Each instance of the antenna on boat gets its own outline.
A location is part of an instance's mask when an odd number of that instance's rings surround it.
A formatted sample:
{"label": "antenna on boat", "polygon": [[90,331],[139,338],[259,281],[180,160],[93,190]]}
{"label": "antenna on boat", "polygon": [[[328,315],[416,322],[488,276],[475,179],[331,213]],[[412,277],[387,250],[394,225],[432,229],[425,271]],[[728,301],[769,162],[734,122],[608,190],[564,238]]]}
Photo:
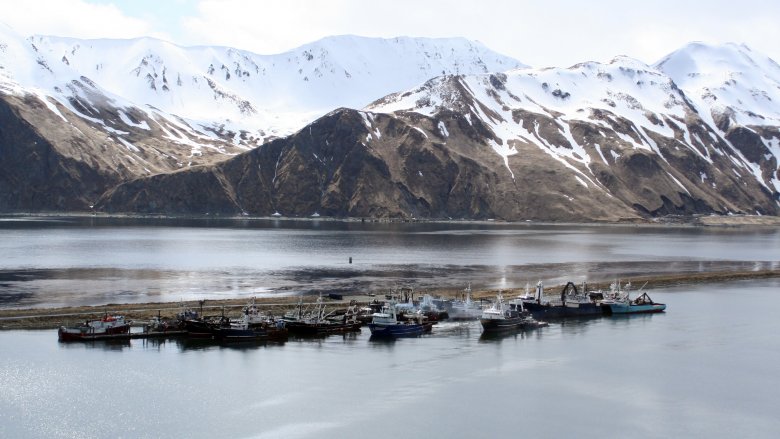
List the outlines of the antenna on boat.
{"label": "antenna on boat", "polygon": [[543,284],[541,280],[539,280],[537,284],[536,297],[537,303],[541,305],[541,301],[543,293]]}

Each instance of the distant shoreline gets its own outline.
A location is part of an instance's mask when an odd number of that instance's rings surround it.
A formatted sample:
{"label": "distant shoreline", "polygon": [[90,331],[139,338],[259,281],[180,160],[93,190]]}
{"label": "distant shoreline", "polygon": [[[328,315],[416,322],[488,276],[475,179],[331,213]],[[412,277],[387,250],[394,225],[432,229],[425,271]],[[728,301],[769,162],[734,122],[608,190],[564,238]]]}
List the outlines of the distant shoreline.
{"label": "distant shoreline", "polygon": [[[0,310],[0,330],[41,329],[53,329],[63,325],[73,324],[86,319],[98,317],[106,312],[121,314],[132,320],[146,320],[158,315],[171,318],[181,309],[181,302],[156,302],[152,303],[111,304],[93,306],[46,308],[35,308]],[[636,292],[646,283],[644,290],[673,286],[682,286],[688,284],[726,282],[759,279],[780,278],[780,270],[763,270],[761,271],[724,271],[638,277],[631,278],[632,291]],[[246,305],[249,297],[244,296],[231,299],[206,300],[204,304],[204,314],[217,315],[224,311],[227,316],[237,316],[241,307]],[[282,314],[296,305],[301,296],[279,296],[279,297],[256,298],[256,304],[262,309],[269,309],[276,315]],[[384,296],[345,295],[342,301],[326,299],[326,306],[330,309],[344,307],[352,300],[356,300],[360,303],[367,303],[372,300],[384,300]],[[450,298],[459,296],[463,291],[443,289],[424,291],[431,294]],[[492,299],[499,290],[483,290],[471,293],[474,299]],[[545,295],[551,295],[558,293],[564,285],[546,286]],[[606,279],[596,282],[590,282],[590,286],[605,289],[611,281]],[[519,294],[522,289],[508,289],[502,291],[506,298]],[[182,302],[191,308],[196,310],[200,307],[197,301]]]}
{"label": "distant shoreline", "polygon": [[156,214],[132,214],[77,212],[60,213],[56,212],[40,212],[36,213],[0,213],[0,221],[11,219],[11,220],[65,218],[129,219],[150,220],[214,220],[237,221],[321,221],[325,222],[401,224],[405,223],[458,224],[486,224],[557,226],[622,226],[655,227],[660,226],[683,227],[703,227],[780,226],[780,216],[742,215],[727,215],[671,216],[642,220],[567,222],[532,220],[473,219],[415,218],[395,218],[304,216],[299,217],[293,216],[190,215]]}

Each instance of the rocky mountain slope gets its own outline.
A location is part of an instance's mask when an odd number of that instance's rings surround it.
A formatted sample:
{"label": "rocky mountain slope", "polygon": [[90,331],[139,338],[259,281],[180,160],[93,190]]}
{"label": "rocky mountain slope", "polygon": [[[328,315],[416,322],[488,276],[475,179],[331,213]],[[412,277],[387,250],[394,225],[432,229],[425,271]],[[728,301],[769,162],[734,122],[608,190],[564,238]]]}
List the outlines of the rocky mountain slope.
{"label": "rocky mountain slope", "polygon": [[[345,36],[328,38],[279,55],[265,56],[230,48],[208,47],[183,48],[163,41],[145,38],[134,40],[82,40],[37,36],[25,39],[6,27],[0,28],[0,106],[3,110],[0,122],[0,150],[5,158],[0,164],[0,211],[88,210],[100,194],[116,183],[144,176],[168,173],[192,166],[215,163],[257,147],[267,140],[289,134],[324,114],[341,105],[361,106],[378,96],[410,86],[437,74],[474,73],[523,66],[519,62],[495,53],[480,44],[461,39],[375,39]],[[48,191],[58,192],[63,186],[72,188],[66,196],[43,200],[40,195]],[[91,177],[69,170],[73,167],[91,170]]]}
{"label": "rocky mountain slope", "polygon": [[694,44],[673,53],[653,67],[622,56],[609,63],[583,63],[567,69],[526,69],[479,75],[447,75],[433,78],[419,87],[378,99],[363,112],[345,109],[335,111],[286,139],[279,139],[218,165],[122,184],[100,201],[101,209],[154,213],[227,213],[310,215],[451,218],[497,218],[515,220],[630,220],[666,215],[750,213],[777,216],[780,204],[778,109],[780,90],[776,63],[739,45],[709,46]]}
{"label": "rocky mountain slope", "polygon": [[328,38],[279,55],[263,56],[228,48],[184,48],[153,39],[88,41],[48,37],[20,38],[7,28],[0,33],[0,211],[85,211],[93,208],[110,212],[168,214],[327,215],[331,216],[506,219],[511,220],[632,220],[667,215],[747,213],[765,215],[780,214],[780,65],[744,46],[692,44],[675,51],[652,66],[623,56],[606,63],[587,62],[567,68],[532,69],[463,39],[373,39],[345,36]]}

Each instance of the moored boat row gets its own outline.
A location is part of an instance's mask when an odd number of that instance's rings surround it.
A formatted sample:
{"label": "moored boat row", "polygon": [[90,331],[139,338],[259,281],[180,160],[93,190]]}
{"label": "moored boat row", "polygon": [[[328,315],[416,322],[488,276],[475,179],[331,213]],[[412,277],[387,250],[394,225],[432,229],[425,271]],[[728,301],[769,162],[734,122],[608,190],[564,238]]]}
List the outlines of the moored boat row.
{"label": "moored boat row", "polygon": [[[321,296],[317,301],[312,311],[304,310],[301,301],[295,310],[280,318],[261,313],[253,299],[242,310],[241,318],[232,319],[222,316],[204,319],[196,312],[188,309],[178,313],[176,321],[167,321],[157,316],[144,325],[144,333],[130,333],[131,323],[122,316],[106,314],[101,319],[89,320],[72,327],[61,326],[57,334],[61,341],[91,340],[182,335],[225,342],[254,341],[285,341],[290,333],[297,336],[322,336],[360,331],[361,324],[367,323],[373,338],[418,336],[430,332],[438,319],[449,314],[453,320],[479,318],[483,330],[488,333],[535,329],[548,326],[547,320],[574,317],[663,312],[667,305],[654,302],[646,292],[633,299],[629,298],[630,283],[623,289],[619,283],[612,284],[608,292],[580,290],[571,282],[566,284],[558,297],[545,301],[543,286],[540,281],[533,296],[526,288],[526,293],[506,302],[501,292],[487,309],[471,300],[469,287],[463,300],[450,302],[450,306],[444,301],[425,295],[418,305],[410,297],[404,302],[398,302],[393,295],[387,302],[372,302],[369,307],[361,308],[353,300],[346,310],[327,313]],[[437,308],[443,303],[447,312]]]}

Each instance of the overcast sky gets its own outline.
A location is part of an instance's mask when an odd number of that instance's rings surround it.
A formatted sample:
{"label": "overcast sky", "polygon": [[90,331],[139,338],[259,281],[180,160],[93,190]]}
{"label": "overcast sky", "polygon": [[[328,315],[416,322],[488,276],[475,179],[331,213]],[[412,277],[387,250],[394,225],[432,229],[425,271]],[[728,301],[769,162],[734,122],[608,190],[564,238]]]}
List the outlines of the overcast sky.
{"label": "overcast sky", "polygon": [[691,41],[744,43],[780,62],[780,3],[769,0],[711,0],[707,1],[661,0],[636,2],[629,0],[558,0],[534,1],[512,0],[267,0],[25,0],[1,0],[3,7],[0,19],[23,35],[41,34],[87,38],[125,38],[153,36],[181,45],[214,45],[229,46],[264,54],[279,53],[326,36],[348,34],[378,37],[409,36],[442,37],[460,36],[479,41],[494,50],[536,67],[567,66],[583,61],[608,61],[617,55],[628,55],[650,64]]}

